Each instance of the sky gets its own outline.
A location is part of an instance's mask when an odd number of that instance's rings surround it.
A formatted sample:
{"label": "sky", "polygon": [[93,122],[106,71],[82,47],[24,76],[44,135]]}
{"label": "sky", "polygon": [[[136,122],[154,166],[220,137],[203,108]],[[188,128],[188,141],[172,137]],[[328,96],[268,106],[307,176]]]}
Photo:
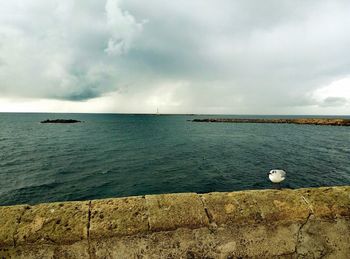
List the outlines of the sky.
{"label": "sky", "polygon": [[0,0],[0,112],[71,112],[154,113],[159,108],[160,113],[241,114],[307,114],[350,115],[350,1],[346,0],[239,0],[150,0],[144,1],[128,0]]}

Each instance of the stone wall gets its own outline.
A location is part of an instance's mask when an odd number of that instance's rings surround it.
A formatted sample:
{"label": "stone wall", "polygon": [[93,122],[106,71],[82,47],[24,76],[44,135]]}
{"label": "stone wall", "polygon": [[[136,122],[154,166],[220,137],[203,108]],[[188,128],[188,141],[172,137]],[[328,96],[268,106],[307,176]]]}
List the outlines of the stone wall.
{"label": "stone wall", "polygon": [[338,258],[350,258],[350,186],[342,187],[316,188],[293,190],[267,190],[201,194],[189,193],[156,195],[75,202],[50,203],[31,206],[27,205],[0,207],[0,258]]}

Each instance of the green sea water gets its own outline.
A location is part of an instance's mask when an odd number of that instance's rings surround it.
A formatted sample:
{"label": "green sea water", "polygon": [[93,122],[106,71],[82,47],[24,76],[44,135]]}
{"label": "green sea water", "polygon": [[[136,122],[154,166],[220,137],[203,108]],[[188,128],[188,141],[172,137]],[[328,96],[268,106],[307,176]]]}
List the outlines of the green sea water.
{"label": "green sea water", "polygon": [[[110,197],[179,192],[205,192],[273,188],[266,175],[269,170],[279,168],[287,170],[287,178],[282,186],[286,188],[293,188],[317,186],[350,185],[350,127],[345,127],[281,124],[229,123],[196,123],[189,121],[195,118],[222,117],[266,118],[272,116],[225,116],[143,115],[101,114],[50,114],[0,113],[0,205],[27,203],[32,204],[51,201],[80,200]],[[41,119],[71,118],[85,121],[77,124],[40,124]]]}

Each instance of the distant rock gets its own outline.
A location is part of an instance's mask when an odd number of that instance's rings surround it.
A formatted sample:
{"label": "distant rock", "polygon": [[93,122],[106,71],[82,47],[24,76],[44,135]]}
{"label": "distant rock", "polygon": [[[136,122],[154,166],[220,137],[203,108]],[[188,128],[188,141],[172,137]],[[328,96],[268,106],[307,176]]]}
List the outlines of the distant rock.
{"label": "distant rock", "polygon": [[350,126],[350,119],[346,119],[324,118],[308,118],[278,119],[258,119],[224,118],[207,118],[205,119],[195,119],[191,121],[196,122],[206,122],[229,123],[276,123],[299,124],[304,124],[319,125],[342,126]]}
{"label": "distant rock", "polygon": [[48,119],[40,122],[43,123],[79,123],[82,121],[71,119],[58,119],[52,120]]}

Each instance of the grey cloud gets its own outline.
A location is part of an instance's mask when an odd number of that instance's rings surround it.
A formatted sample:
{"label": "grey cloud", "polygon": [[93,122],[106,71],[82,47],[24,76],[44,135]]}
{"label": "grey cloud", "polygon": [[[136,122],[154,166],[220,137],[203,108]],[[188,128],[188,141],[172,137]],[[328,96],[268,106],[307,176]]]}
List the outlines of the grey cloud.
{"label": "grey cloud", "polygon": [[327,107],[334,107],[343,106],[349,103],[349,102],[346,98],[342,97],[328,97],[323,100],[323,101],[320,105],[320,106]]}
{"label": "grey cloud", "polygon": [[[304,107],[306,114],[309,107],[342,107],[347,103],[339,99],[326,98],[321,104],[319,100],[314,100],[311,93],[321,87],[350,74],[350,54],[348,50],[350,43],[350,18],[347,11],[350,7],[349,1],[314,0],[310,1],[259,1],[255,0],[243,1],[224,0],[220,1],[173,1],[151,0],[142,5],[138,0],[79,1],[54,1],[34,0],[26,3],[13,1],[0,4],[0,60],[4,61],[0,69],[0,91],[1,95],[64,99],[78,101],[98,97],[117,90],[127,99],[133,97],[127,92],[140,92],[146,99],[155,86],[167,82],[187,82],[184,90],[175,96],[189,112],[199,107],[208,112],[222,111],[234,113],[244,112],[251,113],[259,112],[276,113],[281,109],[292,113],[296,107]],[[128,91],[123,91],[123,85],[128,85]]]}
{"label": "grey cloud", "polygon": [[[108,12],[108,5],[118,2],[110,0],[104,3],[96,4],[96,1],[42,1],[37,0],[29,2],[14,2],[0,4],[0,59],[5,61],[0,71],[0,78],[2,82],[0,89],[2,96],[20,96],[36,98],[48,98],[74,100],[81,100],[93,98],[100,96],[107,92],[118,89],[119,66],[117,61],[118,55],[113,58],[109,57],[105,51],[108,47],[109,42],[113,37],[124,42],[125,52],[130,48],[135,32],[130,36],[129,30],[133,27],[136,22],[130,14],[125,14],[118,9],[118,5],[114,4],[112,13]],[[120,23],[117,30],[124,31],[121,35],[111,32],[110,21],[115,22],[114,18]],[[10,18],[9,13],[18,19]]]}
{"label": "grey cloud", "polygon": [[53,96],[55,100],[56,99],[60,99],[72,101],[83,101],[89,99],[99,97],[101,94],[97,91],[93,91],[92,89],[86,88],[88,89],[82,89],[79,91],[75,93],[71,93],[61,96]]}

